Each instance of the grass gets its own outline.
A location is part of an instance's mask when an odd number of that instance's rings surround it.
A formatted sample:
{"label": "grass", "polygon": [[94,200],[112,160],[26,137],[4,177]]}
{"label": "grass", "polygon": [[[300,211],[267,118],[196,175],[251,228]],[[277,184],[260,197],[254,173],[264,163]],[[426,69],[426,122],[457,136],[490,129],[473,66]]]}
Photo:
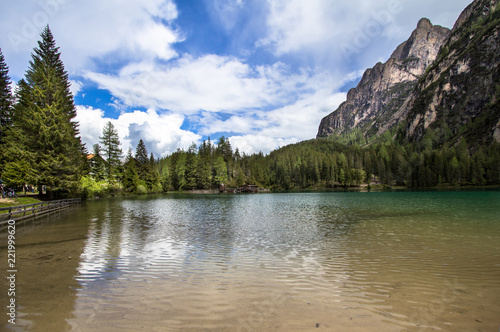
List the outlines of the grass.
{"label": "grass", "polygon": [[[0,198],[0,208],[9,207],[15,206],[32,204],[41,202],[42,201],[38,199],[33,197],[28,196],[26,197],[9,198],[4,199]],[[0,212],[0,213],[4,212],[5,214],[5,211]]]}

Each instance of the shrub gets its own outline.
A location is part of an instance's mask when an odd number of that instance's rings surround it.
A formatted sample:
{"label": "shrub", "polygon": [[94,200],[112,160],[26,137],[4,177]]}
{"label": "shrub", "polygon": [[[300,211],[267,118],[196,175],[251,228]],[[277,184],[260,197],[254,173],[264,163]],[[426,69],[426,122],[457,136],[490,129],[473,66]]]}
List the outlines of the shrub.
{"label": "shrub", "polygon": [[82,199],[92,199],[98,197],[105,196],[108,190],[108,183],[105,181],[96,181],[90,177],[85,176],[80,179],[80,187]]}
{"label": "shrub", "polygon": [[136,190],[137,194],[147,194],[148,192],[146,186],[145,186],[141,184],[139,185],[138,185]]}

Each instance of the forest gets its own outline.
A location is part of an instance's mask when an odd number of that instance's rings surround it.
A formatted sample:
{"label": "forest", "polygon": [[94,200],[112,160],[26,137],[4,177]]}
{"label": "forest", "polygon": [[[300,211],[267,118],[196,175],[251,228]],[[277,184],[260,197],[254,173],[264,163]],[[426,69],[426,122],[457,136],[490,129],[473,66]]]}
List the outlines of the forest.
{"label": "forest", "polygon": [[189,191],[197,189],[217,189],[222,182],[228,188],[250,184],[273,190],[341,188],[365,186],[423,188],[443,186],[471,186],[500,185],[500,144],[483,145],[461,138],[458,142],[445,123],[427,131],[422,140],[411,142],[399,137],[396,129],[381,136],[368,139],[356,131],[340,136],[314,139],[282,147],[266,155],[262,153],[247,155],[232,147],[229,138],[221,137],[214,144],[209,138],[198,145],[194,143],[186,150],[180,149],[161,159],[149,153],[143,140],[139,140],[134,154],[130,149],[124,156],[117,131],[111,122],[107,123],[91,152],[81,143],[73,97],[69,89],[70,83],[50,29],[46,27],[41,35],[42,39],[34,50],[25,78],[18,82],[15,94],[11,92],[7,65],[0,49],[0,178],[6,185],[19,188],[29,185],[46,190],[48,196],[80,196],[88,198],[125,193],[145,194],[172,191]]}

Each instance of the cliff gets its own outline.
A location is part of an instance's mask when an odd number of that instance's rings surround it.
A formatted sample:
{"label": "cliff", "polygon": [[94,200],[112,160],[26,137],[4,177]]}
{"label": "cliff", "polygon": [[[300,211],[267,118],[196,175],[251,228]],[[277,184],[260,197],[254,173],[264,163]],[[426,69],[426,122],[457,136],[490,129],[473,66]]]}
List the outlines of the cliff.
{"label": "cliff", "polygon": [[433,26],[429,20],[424,18],[420,21],[410,37],[407,41],[398,46],[386,63],[378,63],[373,68],[366,70],[359,84],[348,92],[347,99],[337,110],[326,117],[321,122],[317,137],[324,137],[334,134],[346,133],[355,128],[359,129],[368,135],[377,133],[390,119],[401,106],[413,90],[428,66],[436,59],[441,46],[450,34],[450,30],[439,26]]}
{"label": "cliff", "polygon": [[317,137],[325,137],[334,134],[341,134],[359,130],[367,137],[381,134],[396,126],[401,126],[397,137],[408,140],[421,140],[427,133],[442,142],[449,140],[457,141],[462,138],[479,143],[490,143],[494,140],[500,141],[500,120],[499,41],[500,37],[498,0],[476,0],[461,13],[452,30],[433,25],[426,19],[422,19],[409,39],[395,50],[390,59],[384,64],[379,63],[373,68],[366,71],[357,87],[349,91],[346,102],[321,121]]}
{"label": "cliff", "polygon": [[437,59],[428,69],[418,84],[408,103],[407,123],[404,129],[404,136],[410,140],[420,140],[429,132],[443,136],[448,136],[446,140],[457,141],[464,138],[470,143],[490,144],[493,140],[500,141],[500,12],[497,0],[476,0],[463,11],[454,27],[450,36],[443,46]]}

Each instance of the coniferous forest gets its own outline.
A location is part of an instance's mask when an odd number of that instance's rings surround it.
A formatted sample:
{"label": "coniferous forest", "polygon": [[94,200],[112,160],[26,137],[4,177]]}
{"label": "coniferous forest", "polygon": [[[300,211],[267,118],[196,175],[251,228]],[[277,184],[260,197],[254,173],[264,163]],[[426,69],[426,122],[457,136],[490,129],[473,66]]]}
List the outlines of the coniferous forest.
{"label": "coniferous forest", "polygon": [[354,132],[346,135],[315,139],[283,147],[266,155],[262,153],[247,155],[232,147],[228,138],[222,137],[214,144],[209,138],[198,146],[193,143],[186,151],[181,149],[161,159],[149,153],[143,140],[138,141],[135,151],[122,152],[118,133],[110,121],[102,130],[102,135],[90,151],[81,143],[73,98],[67,73],[60,58],[60,53],[50,29],[46,27],[34,51],[24,78],[18,82],[15,94],[11,94],[8,68],[0,49],[0,177],[6,185],[21,188],[27,185],[44,188],[48,196],[77,196],[90,197],[110,195],[118,193],[143,193],[205,189],[217,189],[222,182],[228,188],[251,184],[275,190],[338,188],[365,186],[403,186],[413,188],[423,188],[443,186],[479,186],[500,184],[500,144],[482,145],[462,139],[458,141],[450,139],[451,135],[445,124],[437,129],[429,129],[421,141],[411,142],[397,135],[397,130],[369,140]]}

